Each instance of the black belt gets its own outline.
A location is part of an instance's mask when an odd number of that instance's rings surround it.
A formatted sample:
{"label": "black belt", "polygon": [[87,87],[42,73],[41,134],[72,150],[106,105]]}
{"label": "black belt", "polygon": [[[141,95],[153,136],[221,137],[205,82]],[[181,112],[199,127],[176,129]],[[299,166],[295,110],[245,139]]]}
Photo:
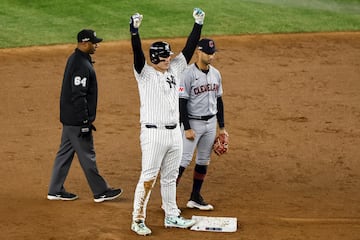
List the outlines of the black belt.
{"label": "black belt", "polygon": [[204,120],[206,121],[210,119],[216,115],[201,116],[195,116],[189,115],[188,117],[189,119]]}
{"label": "black belt", "polygon": [[[175,129],[177,126],[177,124],[173,125],[165,125],[164,127],[167,129]],[[150,124],[152,125],[148,124],[144,126],[147,128],[158,128],[158,126],[156,125]]]}

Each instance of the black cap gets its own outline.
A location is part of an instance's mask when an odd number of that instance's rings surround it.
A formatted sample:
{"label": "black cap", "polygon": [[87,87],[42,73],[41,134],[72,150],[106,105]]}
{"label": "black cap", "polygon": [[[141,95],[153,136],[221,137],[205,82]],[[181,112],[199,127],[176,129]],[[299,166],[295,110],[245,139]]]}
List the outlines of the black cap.
{"label": "black cap", "polygon": [[217,50],[215,46],[215,42],[211,39],[203,38],[205,39],[201,39],[198,43],[198,49],[207,54],[214,54]]}
{"label": "black cap", "polygon": [[83,29],[78,33],[77,38],[78,42],[87,42],[89,41],[93,43],[98,43],[102,41],[104,39],[100,38],[97,38],[96,36],[96,32],[90,29]]}

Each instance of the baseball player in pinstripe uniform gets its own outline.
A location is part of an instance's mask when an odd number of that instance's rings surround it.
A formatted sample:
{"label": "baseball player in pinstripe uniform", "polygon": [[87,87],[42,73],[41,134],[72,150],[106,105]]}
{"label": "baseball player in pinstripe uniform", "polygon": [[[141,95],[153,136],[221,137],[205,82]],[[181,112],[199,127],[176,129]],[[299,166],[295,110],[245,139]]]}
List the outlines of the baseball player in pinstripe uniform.
{"label": "baseball player in pinstripe uniform", "polygon": [[217,123],[219,127],[219,133],[226,133],[224,121],[224,111],[222,97],[223,92],[221,75],[219,71],[210,64],[215,55],[216,48],[213,40],[205,38],[199,41],[197,51],[196,49],[197,58],[196,62],[192,64],[183,72],[180,85],[180,112],[182,125],[183,139],[183,152],[179,170],[179,175],[177,181],[177,185],[185,169],[189,165],[192,160],[195,149],[197,147],[196,163],[194,171],[192,192],[186,207],[193,208],[197,208],[201,210],[213,210],[213,206],[205,202],[200,193],[204,179],[206,175],[217,130]]}
{"label": "baseball player in pinstripe uniform", "polygon": [[195,50],[200,37],[203,22],[205,14],[201,9],[195,8],[193,14],[195,22],[184,48],[177,56],[172,57],[172,52],[169,44],[162,41],[153,43],[150,47],[150,59],[152,64],[148,65],[145,59],[138,30],[143,16],[137,13],[130,18],[130,26],[131,40],[134,57],[134,73],[138,86],[140,101],[140,120],[141,126],[140,141],[142,153],[142,169],[140,177],[135,190],[133,208],[131,230],[140,235],[147,235],[151,234],[151,230],[145,225],[146,211],[151,192],[155,184],[158,174],[160,173],[161,194],[162,200],[162,207],[165,213],[164,223],[165,227],[169,227],[188,228],[195,224],[194,220],[184,218],[180,216],[180,211],[176,202],[176,180],[183,147],[180,127],[179,124],[179,94],[178,90],[180,79],[180,75],[190,61]]}

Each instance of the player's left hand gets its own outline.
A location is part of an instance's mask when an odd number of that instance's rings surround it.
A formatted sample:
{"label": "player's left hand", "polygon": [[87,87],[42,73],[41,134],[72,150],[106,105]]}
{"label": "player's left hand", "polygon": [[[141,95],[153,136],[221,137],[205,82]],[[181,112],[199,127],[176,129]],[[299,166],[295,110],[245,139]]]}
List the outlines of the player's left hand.
{"label": "player's left hand", "polygon": [[195,20],[196,23],[202,25],[204,21],[205,16],[205,12],[202,9],[198,8],[194,8],[193,12],[193,16]]}
{"label": "player's left hand", "polygon": [[142,19],[143,19],[143,15],[139,14],[140,13],[136,13],[130,17],[130,23],[129,21],[130,27],[130,32],[133,34],[137,34],[138,32],[138,28],[140,27]]}
{"label": "player's left hand", "polygon": [[229,134],[225,131],[227,130],[222,130],[216,138],[214,142],[213,149],[215,153],[219,156],[227,152],[228,151],[229,139]]}

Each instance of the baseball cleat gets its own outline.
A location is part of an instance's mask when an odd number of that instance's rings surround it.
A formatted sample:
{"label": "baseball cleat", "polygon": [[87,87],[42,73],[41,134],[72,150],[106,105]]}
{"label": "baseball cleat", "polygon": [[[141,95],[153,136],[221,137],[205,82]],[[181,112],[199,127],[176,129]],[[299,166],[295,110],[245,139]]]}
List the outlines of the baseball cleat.
{"label": "baseball cleat", "polygon": [[98,203],[101,202],[115,199],[115,198],[119,197],[122,193],[123,192],[122,189],[118,188],[120,189],[109,189],[103,193],[102,194],[94,195],[94,201]]}
{"label": "baseball cleat", "polygon": [[135,220],[137,221],[133,221],[131,226],[131,230],[138,234],[139,235],[146,236],[151,234],[152,233],[150,229],[146,226],[143,220]]}
{"label": "baseball cleat", "polygon": [[188,228],[192,226],[196,223],[196,221],[191,219],[186,219],[180,216],[169,216],[164,218],[164,224],[166,228],[169,227],[184,228]]}
{"label": "baseball cleat", "polygon": [[214,209],[214,207],[210,204],[204,203],[206,204],[200,204],[194,201],[190,200],[191,201],[188,201],[186,206],[189,208],[198,208],[200,210],[206,211],[210,211]]}
{"label": "baseball cleat", "polygon": [[75,194],[67,192],[61,192],[54,194],[50,194],[50,192],[47,196],[47,199],[50,200],[57,200],[70,201],[78,199],[78,196]]}
{"label": "baseball cleat", "polygon": [[206,203],[203,198],[199,193],[192,193],[191,196],[190,200],[188,201],[186,206],[189,208],[198,208],[200,210],[206,211],[210,211],[214,209],[214,207],[210,204]]}

